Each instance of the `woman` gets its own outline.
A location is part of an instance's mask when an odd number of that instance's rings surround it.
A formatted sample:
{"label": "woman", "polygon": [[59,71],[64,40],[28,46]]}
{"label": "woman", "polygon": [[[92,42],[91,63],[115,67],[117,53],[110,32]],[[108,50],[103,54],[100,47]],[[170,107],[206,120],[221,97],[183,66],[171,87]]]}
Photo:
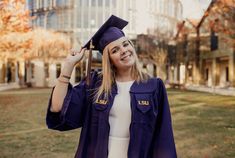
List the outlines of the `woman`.
{"label": "woman", "polygon": [[79,85],[72,87],[69,81],[74,65],[82,59],[85,49],[88,48],[88,43],[80,52],[72,51],[65,60],[64,67],[53,91],[49,104],[47,116],[47,124],[49,128],[57,130],[64,131],[82,127],[79,145],[75,157],[78,158],[155,158],[177,158],[176,153],[172,129],[170,112],[165,88],[161,79],[150,77],[141,71],[136,53],[132,43],[124,34],[121,29],[128,23],[117,17],[111,16],[109,20],[102,26],[92,38],[95,48],[103,53],[102,62],[102,74],[92,73],[90,86],[86,84],[85,80],[81,81]]}

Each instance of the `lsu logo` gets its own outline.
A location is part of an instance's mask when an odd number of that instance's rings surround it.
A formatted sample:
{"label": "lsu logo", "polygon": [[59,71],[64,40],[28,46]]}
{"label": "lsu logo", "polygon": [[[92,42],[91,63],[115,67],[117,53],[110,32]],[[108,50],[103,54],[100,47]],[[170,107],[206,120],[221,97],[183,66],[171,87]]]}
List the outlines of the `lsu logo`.
{"label": "lsu logo", "polygon": [[149,101],[145,100],[138,100],[138,104],[141,105],[148,106],[149,105]]}
{"label": "lsu logo", "polygon": [[101,100],[96,100],[97,105],[98,104],[105,105],[107,104],[107,100],[105,100],[99,99]]}

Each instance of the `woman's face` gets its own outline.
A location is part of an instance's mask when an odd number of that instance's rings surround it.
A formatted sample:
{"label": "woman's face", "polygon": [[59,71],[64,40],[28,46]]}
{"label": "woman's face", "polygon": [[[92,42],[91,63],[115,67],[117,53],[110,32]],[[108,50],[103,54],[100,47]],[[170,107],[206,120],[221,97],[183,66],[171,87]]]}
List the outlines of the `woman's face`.
{"label": "woman's face", "polygon": [[134,49],[127,38],[126,37],[122,37],[115,41],[111,42],[108,46],[110,60],[113,65],[114,65],[117,70],[125,70],[131,68],[135,62],[135,58],[134,55],[135,51]]}

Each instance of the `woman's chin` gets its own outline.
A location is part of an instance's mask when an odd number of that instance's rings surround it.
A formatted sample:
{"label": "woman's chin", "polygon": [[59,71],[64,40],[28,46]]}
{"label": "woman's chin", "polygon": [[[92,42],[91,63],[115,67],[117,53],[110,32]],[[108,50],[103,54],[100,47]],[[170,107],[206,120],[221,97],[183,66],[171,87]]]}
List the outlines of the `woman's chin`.
{"label": "woman's chin", "polygon": [[124,69],[124,70],[132,68],[132,67],[134,64],[134,62],[131,62],[123,64],[118,68],[123,69]]}

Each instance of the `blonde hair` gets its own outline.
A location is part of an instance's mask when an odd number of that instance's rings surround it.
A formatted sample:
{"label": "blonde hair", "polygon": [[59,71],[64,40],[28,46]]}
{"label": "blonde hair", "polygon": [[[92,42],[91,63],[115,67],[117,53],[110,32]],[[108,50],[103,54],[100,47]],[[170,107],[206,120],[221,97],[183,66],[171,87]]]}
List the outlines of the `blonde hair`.
{"label": "blonde hair", "polygon": [[[101,85],[96,91],[96,93],[94,97],[95,101],[99,99],[102,95],[103,96],[105,97],[103,98],[108,100],[108,96],[111,95],[111,90],[112,86],[115,81],[115,69],[113,65],[111,63],[109,55],[109,51],[107,47],[105,47],[104,51],[103,49],[102,64],[102,81]],[[131,45],[133,48],[133,55],[135,59],[135,62],[131,69],[131,74],[134,79],[138,82],[142,81],[146,81],[149,77],[150,76],[143,72],[139,63],[138,57],[134,48],[134,47],[133,43],[129,40],[128,40]]]}

